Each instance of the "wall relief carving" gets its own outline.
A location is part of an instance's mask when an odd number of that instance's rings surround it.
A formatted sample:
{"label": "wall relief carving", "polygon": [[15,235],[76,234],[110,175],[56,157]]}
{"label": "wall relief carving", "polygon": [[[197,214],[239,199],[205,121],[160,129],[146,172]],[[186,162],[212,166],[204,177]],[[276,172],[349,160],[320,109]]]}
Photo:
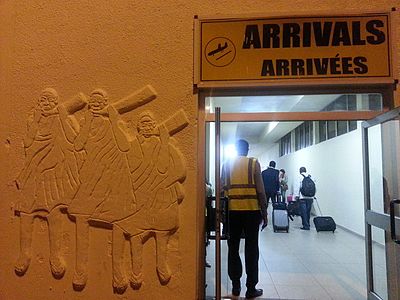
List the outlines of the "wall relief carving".
{"label": "wall relief carving", "polygon": [[[185,194],[183,183],[186,177],[186,168],[183,156],[172,138],[189,124],[184,111],[180,110],[165,120],[158,121],[151,111],[141,112],[135,133],[120,116],[156,99],[157,95],[153,88],[148,85],[120,100],[110,102],[107,93],[102,89],[96,89],[88,96],[81,93],[60,104],[57,91],[49,87],[43,90],[27,123],[27,131],[24,141],[25,163],[15,183],[21,197],[15,211],[20,220],[20,251],[15,267],[16,274],[22,276],[28,271],[32,255],[33,222],[35,218],[42,218],[47,222],[49,235],[49,260],[51,272],[56,279],[61,279],[66,271],[66,262],[62,253],[62,230],[64,222],[75,222],[76,254],[72,286],[78,291],[84,288],[88,280],[90,233],[91,225],[112,231],[112,285],[116,293],[123,293],[130,284],[133,289],[140,289],[143,283],[142,258],[143,245],[152,237],[155,241],[156,271],[161,285],[167,285],[173,275],[168,262],[168,247],[171,237],[176,235],[179,227],[179,204],[183,201]],[[126,240],[129,240],[131,258],[129,267],[125,265],[124,248]]]}

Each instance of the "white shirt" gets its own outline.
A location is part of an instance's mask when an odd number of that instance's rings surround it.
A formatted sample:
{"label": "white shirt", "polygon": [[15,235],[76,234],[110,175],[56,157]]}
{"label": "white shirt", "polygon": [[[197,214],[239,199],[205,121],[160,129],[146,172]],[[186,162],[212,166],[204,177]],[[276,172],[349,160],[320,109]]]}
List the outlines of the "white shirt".
{"label": "white shirt", "polygon": [[[298,179],[299,180],[295,181],[294,192],[294,196],[300,197],[299,198],[299,199],[310,198],[314,198],[312,197],[307,197],[302,195],[300,191],[300,189],[302,184],[303,178],[304,180],[303,174],[306,178],[309,174],[306,172],[304,172],[299,174]],[[313,179],[314,183],[316,181],[311,177]]]}

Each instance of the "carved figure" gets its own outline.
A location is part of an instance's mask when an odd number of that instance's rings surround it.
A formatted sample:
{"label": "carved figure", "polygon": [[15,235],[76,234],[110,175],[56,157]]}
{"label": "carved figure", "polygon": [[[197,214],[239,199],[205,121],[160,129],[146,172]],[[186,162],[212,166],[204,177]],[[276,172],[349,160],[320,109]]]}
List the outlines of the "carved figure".
{"label": "carved figure", "polygon": [[17,274],[22,275],[26,272],[30,264],[31,256],[31,248],[34,218],[39,217],[46,219],[48,225],[50,249],[50,265],[53,275],[57,278],[61,278],[65,271],[65,262],[61,254],[62,227],[63,217],[60,209],[69,204],[79,184],[78,170],[82,160],[80,154],[74,152],[72,143],[77,134],[78,124],[76,119],[69,113],[80,109],[86,105],[84,99],[80,97],[62,105],[58,105],[58,94],[53,88],[47,88],[42,91],[36,107],[28,120],[27,127],[27,134],[24,140],[25,156],[25,164],[16,181],[17,188],[21,191],[22,199],[16,209],[16,213],[20,218],[20,252],[15,268]]}
{"label": "carved figure", "polygon": [[[130,278],[131,285],[137,290],[143,282],[142,267],[142,257],[143,245],[150,237],[155,237],[156,245],[157,271],[161,284],[167,284],[172,276],[167,257],[167,248],[171,237],[179,229],[179,205],[184,197],[183,183],[186,177],[186,169],[183,156],[175,146],[171,137],[189,124],[182,109],[158,126],[151,112],[142,112],[137,128],[138,136],[128,134],[120,115],[156,99],[156,93],[151,86],[146,86],[132,94],[109,105],[107,93],[101,89],[94,90],[88,99],[82,94],[62,104],[58,104],[58,94],[54,89],[48,88],[42,91],[37,107],[29,118],[27,134],[24,141],[26,164],[15,182],[22,199],[15,211],[20,218],[20,253],[15,268],[17,274],[22,275],[27,271],[31,258],[31,248],[34,218],[39,217],[47,220],[49,231],[50,253],[50,266],[54,277],[60,278],[64,275],[66,267],[61,248],[63,219],[65,210],[76,222],[76,258],[73,284],[75,289],[80,290],[85,287],[88,277],[88,254],[90,225],[101,223],[109,228],[113,228],[113,287],[119,292],[124,291],[129,283],[123,268],[124,246],[127,237],[130,241],[132,270]],[[88,104],[88,109],[83,114],[82,120],[79,124],[74,115]]]}
{"label": "carved figure", "polygon": [[89,108],[85,113],[81,126],[81,129],[74,143],[76,151],[83,150],[87,153],[86,159],[80,171],[81,184],[68,209],[69,214],[75,217],[76,225],[76,262],[73,283],[75,289],[83,289],[87,281],[87,277],[89,237],[89,221],[98,221],[110,225],[115,221],[133,213],[136,211],[135,197],[130,179],[130,174],[126,154],[130,147],[129,137],[123,127],[125,123],[120,118],[119,113],[124,113],[134,109],[139,106],[147,103],[156,98],[156,93],[149,85],[142,89],[112,104],[108,104],[108,97],[105,91],[101,89],[94,90],[90,95]]}
{"label": "carved figure", "polygon": [[93,218],[109,222],[119,218],[119,214],[134,210],[134,195],[129,180],[129,171],[126,159],[123,153],[129,151],[129,140],[119,125],[119,115],[113,106],[108,105],[108,98],[106,92],[100,89],[96,89],[91,93],[89,101],[89,109],[85,112],[80,131],[74,142],[76,151],[85,150],[87,155],[80,172],[81,184],[68,209],[69,214],[76,218],[76,263],[73,284],[80,289],[86,284],[87,278],[88,251],[89,241],[89,219]]}
{"label": "carved figure", "polygon": [[142,254],[143,244],[153,235],[156,242],[156,257],[157,271],[161,284],[167,284],[172,276],[167,260],[167,246],[171,235],[175,233],[179,227],[179,205],[184,197],[183,183],[186,177],[186,170],[183,156],[180,152],[171,142],[170,136],[185,127],[188,123],[182,110],[158,127],[151,112],[141,113],[137,128],[138,136],[132,141],[130,150],[127,154],[136,201],[137,212],[119,221],[114,222],[113,233],[113,265],[114,279],[118,279],[115,285],[122,289],[126,287],[127,281],[122,267],[124,235],[130,239],[132,268],[130,279],[131,284],[134,289],[139,289],[143,281],[142,268]]}

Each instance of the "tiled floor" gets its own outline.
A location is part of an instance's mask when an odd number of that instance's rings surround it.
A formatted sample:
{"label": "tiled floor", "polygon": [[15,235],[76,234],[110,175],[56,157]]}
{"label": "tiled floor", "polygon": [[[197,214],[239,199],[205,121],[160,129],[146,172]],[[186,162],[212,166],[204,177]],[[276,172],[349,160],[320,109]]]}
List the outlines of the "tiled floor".
{"label": "tiled floor", "polygon": [[[290,232],[274,233],[270,224],[260,235],[260,274],[258,288],[263,288],[264,294],[261,299],[335,299],[339,300],[352,299],[366,299],[366,285],[364,240],[358,236],[339,228],[334,232],[316,232],[314,227],[309,231],[300,230],[301,224],[300,218],[296,218],[290,225]],[[221,283],[222,297],[231,298],[231,283],[227,275],[227,246],[226,241],[221,241],[222,251],[221,259],[222,265]],[[207,268],[206,275],[207,286],[206,295],[211,296],[215,294],[215,287],[214,282],[215,272],[213,267]],[[214,258],[214,240],[207,248],[207,259],[213,266]],[[245,293],[245,273],[242,279],[242,287],[241,298]],[[241,254],[243,263],[244,239],[241,243]],[[383,249],[377,249],[382,253],[376,257],[384,257]],[[383,265],[383,260],[378,264]]]}

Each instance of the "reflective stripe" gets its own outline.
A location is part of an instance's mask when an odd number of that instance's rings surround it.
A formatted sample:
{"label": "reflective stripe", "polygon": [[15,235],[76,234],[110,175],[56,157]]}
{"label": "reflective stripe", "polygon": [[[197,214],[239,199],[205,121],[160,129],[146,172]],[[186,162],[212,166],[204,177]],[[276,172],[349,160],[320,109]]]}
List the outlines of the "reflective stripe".
{"label": "reflective stripe", "polygon": [[236,188],[256,188],[256,185],[250,184],[232,184],[234,185],[230,185],[230,187],[231,189]]}
{"label": "reflective stripe", "polygon": [[239,199],[241,200],[234,199],[230,199],[229,202],[229,210],[259,210],[259,206],[258,201],[257,199],[248,199],[244,201],[245,200]]}
{"label": "reflective stripe", "polygon": [[246,194],[240,195],[236,195],[232,194],[230,197],[230,199],[258,199],[256,195]]}
{"label": "reflective stripe", "polygon": [[249,177],[248,175],[249,184],[250,184],[254,185],[254,189],[255,188],[255,184],[254,173],[256,160],[252,158],[250,158],[249,161]]}

